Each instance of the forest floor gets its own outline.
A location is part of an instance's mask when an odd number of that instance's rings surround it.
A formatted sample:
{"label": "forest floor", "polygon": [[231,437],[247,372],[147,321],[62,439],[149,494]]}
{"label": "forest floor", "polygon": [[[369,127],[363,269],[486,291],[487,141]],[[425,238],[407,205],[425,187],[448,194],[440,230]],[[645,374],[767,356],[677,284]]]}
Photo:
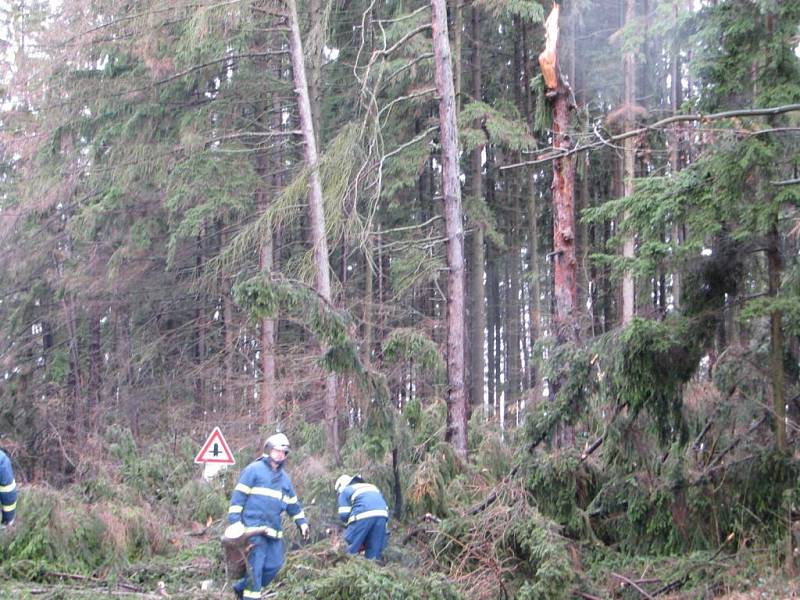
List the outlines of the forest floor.
{"label": "forest floor", "polygon": [[[37,573],[36,581],[0,580],[0,600],[86,600],[98,598],[143,599],[208,600],[233,599],[230,584],[226,579],[224,562],[215,527],[206,534],[185,534],[184,550],[190,549],[183,557],[154,557],[149,561],[129,566],[111,577],[90,576],[42,570]],[[303,581],[310,582],[314,576],[329,577],[326,569],[361,559],[351,559],[343,555],[336,541],[323,538],[310,545],[290,549],[285,567],[262,597],[292,599],[305,597]],[[759,600],[800,598],[800,583],[774,575],[765,575],[753,581],[739,575],[735,566],[731,571],[730,581],[723,584],[723,588],[745,590],[712,593],[701,585],[657,597],[665,600],[717,599],[722,600]],[[411,548],[396,547],[388,550],[386,564],[376,567],[355,561],[355,568],[374,573],[373,568],[393,576],[407,568],[407,555],[415,550]],[[601,595],[576,595],[575,598],[636,599],[646,600],[657,596],[620,582],[617,589],[607,586]],[[385,596],[375,597],[352,595],[346,593],[338,598],[380,600]],[[471,599],[469,592],[461,589],[461,597]],[[429,598],[423,589],[418,598]]]}

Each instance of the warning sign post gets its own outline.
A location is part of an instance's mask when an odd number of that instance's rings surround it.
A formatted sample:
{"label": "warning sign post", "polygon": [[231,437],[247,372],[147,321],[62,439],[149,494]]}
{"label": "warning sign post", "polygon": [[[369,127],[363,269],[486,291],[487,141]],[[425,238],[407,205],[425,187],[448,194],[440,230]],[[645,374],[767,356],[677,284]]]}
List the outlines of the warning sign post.
{"label": "warning sign post", "polygon": [[221,432],[220,427],[215,427],[198,454],[193,461],[199,464],[206,464],[208,463],[222,465],[231,465],[235,464],[235,460],[231,451]]}

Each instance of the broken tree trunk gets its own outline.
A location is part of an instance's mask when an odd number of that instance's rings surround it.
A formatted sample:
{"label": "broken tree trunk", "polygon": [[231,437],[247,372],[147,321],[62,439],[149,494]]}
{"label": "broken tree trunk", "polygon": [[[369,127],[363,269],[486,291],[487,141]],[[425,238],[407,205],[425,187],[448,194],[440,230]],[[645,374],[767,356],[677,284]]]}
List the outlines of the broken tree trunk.
{"label": "broken tree trunk", "polygon": [[[577,303],[577,263],[575,245],[575,218],[574,195],[575,165],[571,157],[562,157],[553,161],[553,181],[552,186],[554,217],[554,234],[553,238],[555,313],[556,334],[559,341],[577,341],[578,333],[575,310]],[[539,56],[539,61],[552,105],[553,123],[552,128],[554,148],[558,151],[569,152],[572,142],[568,131],[571,105],[571,90],[559,75],[557,51],[559,6],[555,5],[545,23],[546,39],[545,50]]]}
{"label": "broken tree trunk", "polygon": [[[575,241],[575,214],[574,197],[575,165],[570,156],[564,156],[553,161],[553,176],[552,191],[553,213],[554,311],[556,345],[578,342],[577,295],[577,263]],[[538,57],[547,87],[547,96],[552,104],[552,125],[553,145],[556,152],[569,153],[572,143],[569,132],[570,111],[572,107],[570,86],[560,76],[557,51],[559,6],[555,4],[545,23],[546,35],[545,51]],[[572,444],[573,432],[571,427],[561,423],[553,437],[556,448]],[[553,399],[563,383],[560,376],[552,384]]]}

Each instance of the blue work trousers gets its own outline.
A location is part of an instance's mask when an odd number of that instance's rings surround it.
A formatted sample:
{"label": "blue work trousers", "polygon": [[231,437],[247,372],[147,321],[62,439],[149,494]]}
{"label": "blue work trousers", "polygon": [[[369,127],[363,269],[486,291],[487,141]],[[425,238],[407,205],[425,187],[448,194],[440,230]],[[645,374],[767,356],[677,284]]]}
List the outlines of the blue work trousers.
{"label": "blue work trousers", "polygon": [[260,598],[262,589],[274,579],[284,562],[284,548],[282,540],[260,536],[254,536],[250,541],[253,546],[248,555],[248,573],[233,586],[234,590],[245,598],[255,599]]}
{"label": "blue work trousers", "polygon": [[387,525],[388,519],[385,517],[373,517],[361,520],[357,520],[346,527],[344,537],[348,545],[348,552],[352,554],[357,554],[364,545],[365,548],[365,557],[369,559],[376,559],[380,558],[387,541]]}

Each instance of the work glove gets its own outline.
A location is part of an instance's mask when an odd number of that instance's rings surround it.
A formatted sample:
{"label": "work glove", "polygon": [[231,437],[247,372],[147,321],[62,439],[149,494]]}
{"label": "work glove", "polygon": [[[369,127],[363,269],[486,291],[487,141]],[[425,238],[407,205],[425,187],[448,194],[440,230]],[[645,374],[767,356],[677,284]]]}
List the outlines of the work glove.
{"label": "work glove", "polygon": [[308,541],[310,536],[310,529],[308,523],[304,523],[300,525],[300,530],[301,536],[304,541]]}

